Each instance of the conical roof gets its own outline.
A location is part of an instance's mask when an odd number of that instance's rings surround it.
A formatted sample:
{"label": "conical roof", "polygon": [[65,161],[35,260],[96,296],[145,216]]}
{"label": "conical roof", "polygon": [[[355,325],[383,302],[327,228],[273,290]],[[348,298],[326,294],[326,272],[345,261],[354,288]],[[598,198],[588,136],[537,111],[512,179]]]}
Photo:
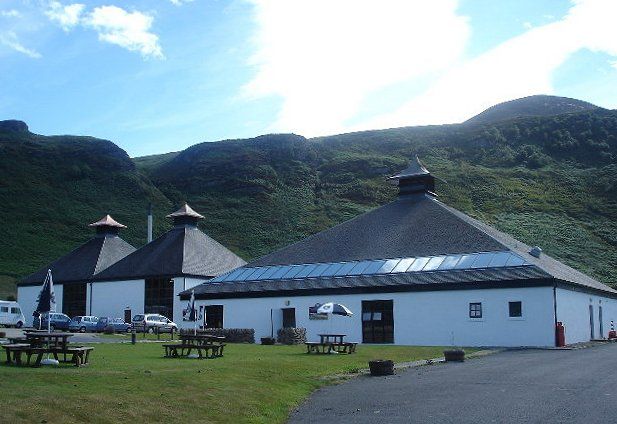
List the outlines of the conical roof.
{"label": "conical roof", "polygon": [[173,219],[175,218],[184,217],[190,217],[198,219],[204,219],[204,216],[203,216],[195,211],[186,203],[181,207],[181,208],[165,217]]}
{"label": "conical roof", "polygon": [[49,269],[53,270],[52,271],[55,283],[84,282],[91,281],[95,275],[107,268],[136,250],[134,247],[116,235],[109,234],[104,237],[100,235],[91,239],[82,245],[48,265],[47,265],[36,272],[26,277],[21,281],[20,285],[41,285]]}
{"label": "conical roof", "polygon": [[418,156],[416,154],[415,160],[411,160],[407,168],[392,176],[388,179],[398,179],[421,176],[430,175],[430,172],[426,168],[421,162]]}
{"label": "conical roof", "polygon": [[124,225],[119,223],[115,220],[108,214],[106,216],[95,222],[88,225],[90,227],[107,227],[124,228],[128,228]]}

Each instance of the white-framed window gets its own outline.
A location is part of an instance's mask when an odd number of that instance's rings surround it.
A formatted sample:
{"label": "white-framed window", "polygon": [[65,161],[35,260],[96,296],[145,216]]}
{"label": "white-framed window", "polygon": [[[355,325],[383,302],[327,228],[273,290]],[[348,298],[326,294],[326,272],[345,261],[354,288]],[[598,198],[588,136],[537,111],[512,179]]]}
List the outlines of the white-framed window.
{"label": "white-framed window", "polygon": [[520,301],[510,301],[509,304],[509,317],[512,318],[521,318],[522,316],[522,302]]}
{"label": "white-framed window", "polygon": [[473,303],[469,303],[469,318],[478,319],[483,317],[482,314],[482,303],[480,302],[471,302]]}

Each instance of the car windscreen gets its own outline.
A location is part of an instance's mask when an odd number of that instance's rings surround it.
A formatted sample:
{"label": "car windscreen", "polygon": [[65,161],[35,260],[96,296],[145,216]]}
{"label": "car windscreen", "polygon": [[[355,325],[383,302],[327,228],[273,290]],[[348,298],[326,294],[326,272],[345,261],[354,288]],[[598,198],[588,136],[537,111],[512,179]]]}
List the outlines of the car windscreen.
{"label": "car windscreen", "polygon": [[142,321],[144,320],[144,316],[142,315],[136,315],[135,317],[134,315],[133,321]]}

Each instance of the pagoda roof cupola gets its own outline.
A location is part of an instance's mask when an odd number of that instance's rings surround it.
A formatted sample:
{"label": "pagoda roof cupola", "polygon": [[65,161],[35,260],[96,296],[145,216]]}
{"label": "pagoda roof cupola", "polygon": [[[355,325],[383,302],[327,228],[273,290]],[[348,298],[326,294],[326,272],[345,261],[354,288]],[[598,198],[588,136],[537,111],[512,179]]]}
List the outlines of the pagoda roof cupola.
{"label": "pagoda roof cupola", "polygon": [[120,229],[128,228],[125,225],[121,224],[115,220],[108,214],[98,221],[95,222],[88,225],[90,227],[95,227],[97,235],[102,236],[113,235],[117,235]]}
{"label": "pagoda roof cupola", "polygon": [[196,212],[186,203],[182,207],[175,212],[166,216],[172,220],[175,227],[190,225],[188,226],[197,226],[198,221],[205,218],[202,215]]}
{"label": "pagoda roof cupola", "polygon": [[389,180],[397,180],[397,184],[399,188],[399,196],[404,195],[418,193],[426,193],[435,196],[435,179],[422,163],[416,154],[415,160],[412,160],[407,168],[393,176],[389,177]]}

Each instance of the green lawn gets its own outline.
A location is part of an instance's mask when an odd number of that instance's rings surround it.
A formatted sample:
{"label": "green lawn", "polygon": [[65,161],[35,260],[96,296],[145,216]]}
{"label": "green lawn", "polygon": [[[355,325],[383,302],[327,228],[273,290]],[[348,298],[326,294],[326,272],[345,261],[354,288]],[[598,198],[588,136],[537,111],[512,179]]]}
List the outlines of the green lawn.
{"label": "green lawn", "polygon": [[55,423],[90,422],[190,422],[284,422],[290,411],[318,387],[337,380],[331,375],[356,372],[366,366],[369,359],[386,358],[401,362],[439,357],[443,349],[439,347],[360,346],[354,355],[306,355],[303,346],[268,346],[241,344],[228,344],[223,358],[204,360],[163,358],[162,346],[156,343],[120,344],[97,344],[89,366],[80,368],[70,366],[30,368],[0,365],[0,422]]}

